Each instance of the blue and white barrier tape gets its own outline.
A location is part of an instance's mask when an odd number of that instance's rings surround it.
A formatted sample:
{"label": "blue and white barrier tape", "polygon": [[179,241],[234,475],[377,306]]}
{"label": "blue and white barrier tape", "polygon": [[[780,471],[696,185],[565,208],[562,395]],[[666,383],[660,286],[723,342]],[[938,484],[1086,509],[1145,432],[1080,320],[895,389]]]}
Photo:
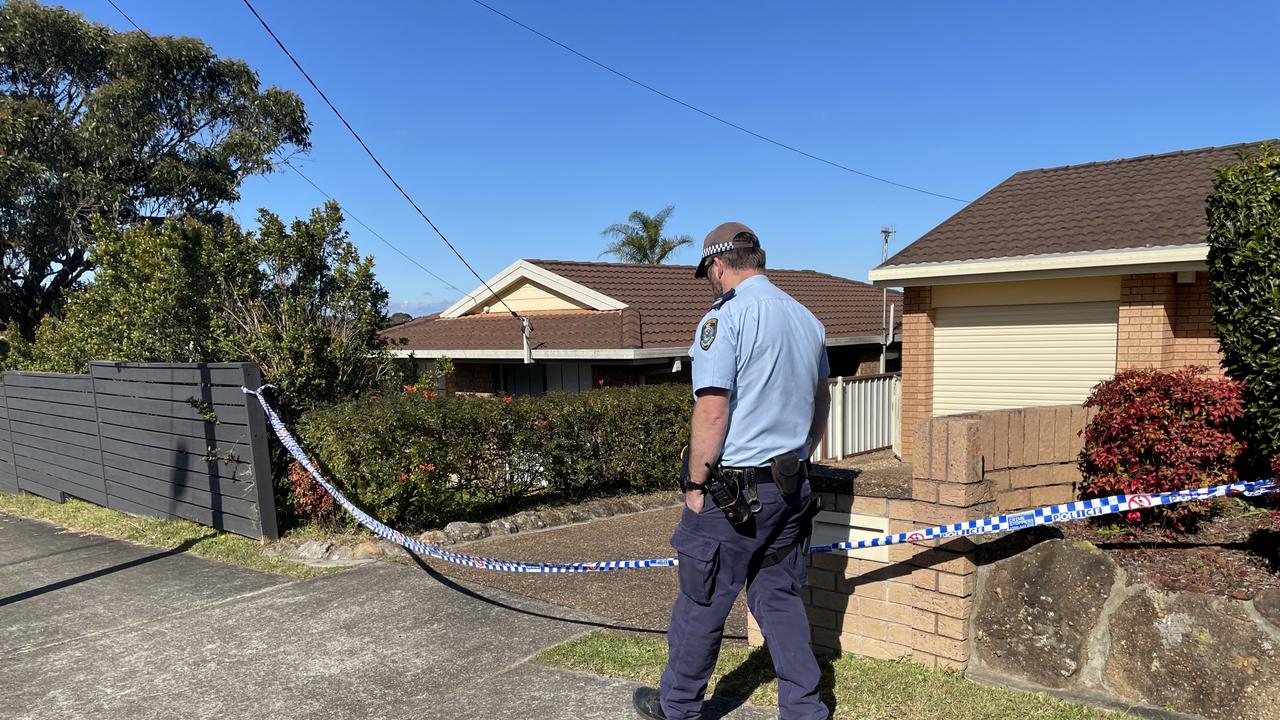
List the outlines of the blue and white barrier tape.
{"label": "blue and white barrier tape", "polygon": [[[1118,495],[1039,508],[1032,510],[858,540],[810,547],[811,554],[887,546],[897,544],[991,534],[1191,501],[1205,500],[1233,495],[1255,496],[1280,491],[1274,478],[1219,486],[1155,494]],[[243,392],[257,398],[277,436],[288,451],[338,503],[364,526],[376,534],[413,552],[462,566],[495,571],[525,573],[592,573],[618,570],[676,566],[678,562],[675,557],[571,563],[535,563],[500,560],[445,551],[387,526],[358,508],[324,478],[311,462],[262,394],[269,384],[255,391],[242,387]]]}

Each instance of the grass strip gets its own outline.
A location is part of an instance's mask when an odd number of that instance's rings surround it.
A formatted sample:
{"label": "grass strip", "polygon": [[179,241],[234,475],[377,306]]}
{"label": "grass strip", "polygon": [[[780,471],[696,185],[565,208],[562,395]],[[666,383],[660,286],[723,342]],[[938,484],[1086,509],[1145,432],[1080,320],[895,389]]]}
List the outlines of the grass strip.
{"label": "grass strip", "polygon": [[31,519],[45,521],[73,531],[89,533],[166,549],[184,548],[192,554],[252,569],[285,575],[298,579],[306,579],[333,572],[331,568],[317,568],[283,558],[262,556],[260,542],[249,538],[223,532],[188,521],[136,516],[70,498],[64,503],[57,503],[40,497],[0,493],[0,512]]}
{"label": "grass strip", "polygon": [[[1043,695],[977,685],[956,672],[929,669],[908,660],[886,661],[854,655],[818,656],[823,675],[821,687],[825,703],[835,708],[835,717],[871,720],[901,720],[905,718],[927,718],[931,720],[991,720],[1009,718],[1024,720],[1118,720],[1129,716],[1067,702]],[[545,664],[635,681],[656,687],[668,657],[664,640],[597,631],[541,652],[536,660]],[[722,647],[708,693],[748,701],[763,706],[777,705],[777,684],[768,653],[763,648]]]}

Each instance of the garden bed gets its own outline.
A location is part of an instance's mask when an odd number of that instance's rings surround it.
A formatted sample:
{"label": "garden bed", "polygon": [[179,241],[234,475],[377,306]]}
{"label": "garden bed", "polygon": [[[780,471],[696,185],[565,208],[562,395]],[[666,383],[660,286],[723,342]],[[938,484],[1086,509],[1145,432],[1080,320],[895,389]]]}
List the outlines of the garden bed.
{"label": "garden bed", "polygon": [[1217,503],[1212,514],[1199,522],[1191,532],[1158,525],[1141,526],[1112,518],[1097,522],[1066,523],[1059,526],[1067,540],[1090,542],[1134,577],[1166,591],[1188,591],[1230,597],[1237,600],[1251,600],[1262,590],[1280,588],[1280,526],[1274,515],[1280,506],[1276,499],[1247,500],[1232,498]]}

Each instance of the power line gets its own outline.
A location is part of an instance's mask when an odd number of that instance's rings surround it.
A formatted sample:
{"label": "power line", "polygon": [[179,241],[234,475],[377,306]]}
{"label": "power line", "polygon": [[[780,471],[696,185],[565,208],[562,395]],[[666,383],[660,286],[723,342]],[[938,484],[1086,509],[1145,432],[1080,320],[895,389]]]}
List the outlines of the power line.
{"label": "power line", "polygon": [[378,168],[423,219],[429,224],[432,229],[467,268],[481,283],[508,311],[514,317],[520,317],[488,284],[476,271],[380,161],[363,139],[297,60],[255,8],[249,0],[242,1],[293,64],[339,119]]}
{"label": "power line", "polygon": [[[417,267],[447,287],[456,291],[470,299],[475,299],[471,294],[457,287],[435,273],[411,256],[392,243],[358,217],[348,208],[344,206],[343,211],[345,216],[350,218],[383,243]],[[131,25],[141,34],[162,50],[167,51],[157,40],[143,29],[113,0],[106,1]],[[293,164],[284,159],[283,164],[290,169],[322,195],[332,201],[341,203],[312,180]]]}
{"label": "power line", "polygon": [[648,91],[717,122],[778,147],[847,172],[869,179],[900,188],[936,197],[963,203],[971,201],[898,182],[862,171],[808,152],[755,131],[680,99],[591,57],[491,6],[480,0],[471,0],[476,4],[539,37],[600,68]]}
{"label": "power line", "polygon": [[151,35],[144,30],[126,13],[123,10],[114,0],[107,0],[107,2],[139,32],[141,33],[159,47],[163,48],[154,39]]}
{"label": "power line", "polygon": [[[447,287],[460,293],[470,299],[475,299],[470,293],[455,286],[429,269],[414,258],[388,240],[358,217],[345,206],[343,206],[343,213],[370,233],[408,261]],[[341,203],[317,184],[290,162],[286,161],[282,163],[295,173],[322,195],[331,200]]]}

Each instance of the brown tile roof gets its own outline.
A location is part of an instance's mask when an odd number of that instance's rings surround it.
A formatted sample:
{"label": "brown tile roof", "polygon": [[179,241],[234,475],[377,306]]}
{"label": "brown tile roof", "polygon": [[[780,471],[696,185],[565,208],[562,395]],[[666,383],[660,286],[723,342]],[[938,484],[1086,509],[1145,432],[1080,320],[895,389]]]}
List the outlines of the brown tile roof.
{"label": "brown tile roof", "polygon": [[[705,280],[694,279],[692,266],[534,260],[527,261],[628,305],[623,311],[530,314],[537,349],[609,349],[686,347],[691,343],[696,325],[715,299]],[[828,340],[879,335],[881,326],[881,290],[868,284],[808,270],[773,270],[766,272],[772,282],[808,307],[826,325]],[[520,350],[520,322],[505,313],[452,318],[422,317],[383,332],[385,336],[410,340],[405,348],[422,350],[495,349]],[[900,294],[890,290],[890,304],[900,303]]]}
{"label": "brown tile roof", "polygon": [[1239,153],[1260,147],[1260,142],[1018,172],[889,259],[882,267],[1075,252],[1186,245],[1202,242],[1205,227],[1204,201],[1215,179],[1214,169],[1236,162]]}

